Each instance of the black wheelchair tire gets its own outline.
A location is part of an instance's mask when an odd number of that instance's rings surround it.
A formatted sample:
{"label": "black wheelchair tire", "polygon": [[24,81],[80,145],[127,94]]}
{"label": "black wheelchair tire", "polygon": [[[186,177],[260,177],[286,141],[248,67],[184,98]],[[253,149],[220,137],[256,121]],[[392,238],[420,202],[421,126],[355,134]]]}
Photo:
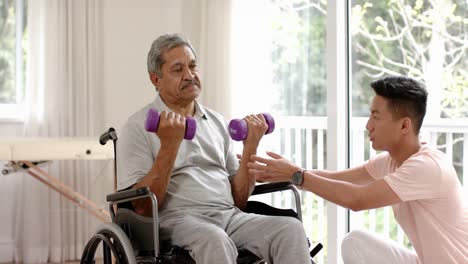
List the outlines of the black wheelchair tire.
{"label": "black wheelchair tire", "polygon": [[135,253],[131,244],[127,236],[123,230],[117,225],[113,223],[103,223],[98,226],[96,230],[96,234],[91,238],[85,247],[81,260],[81,264],[93,263],[94,259],[95,252],[98,246],[101,241],[109,246],[112,254],[113,254],[118,264],[137,264]]}

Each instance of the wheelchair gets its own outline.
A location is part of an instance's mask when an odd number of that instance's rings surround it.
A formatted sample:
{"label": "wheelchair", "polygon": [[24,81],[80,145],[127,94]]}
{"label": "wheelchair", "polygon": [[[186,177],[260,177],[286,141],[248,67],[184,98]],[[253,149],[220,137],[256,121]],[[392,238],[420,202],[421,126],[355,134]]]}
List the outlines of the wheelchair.
{"label": "wheelchair", "polygon": [[[101,223],[97,228],[94,234],[84,248],[80,264],[94,264],[96,252],[102,241],[103,259],[104,264],[118,263],[123,264],[144,264],[148,263],[169,264],[195,264],[188,251],[180,247],[171,245],[166,241],[159,240],[158,206],[157,199],[147,186],[139,189],[129,189],[113,193],[106,196],[112,221],[111,223]],[[299,192],[295,186],[289,182],[258,184],[251,195],[256,195],[287,190],[293,193],[295,200],[295,209],[281,209],[256,201],[249,201],[243,212],[277,216],[286,216],[295,217],[302,221],[301,205]],[[146,198],[151,199],[153,217],[145,217],[137,214],[132,210],[131,201]],[[239,249],[237,264],[265,264],[266,262],[247,250]],[[100,142],[103,146],[107,141],[112,140],[114,145],[114,151],[116,155],[116,147],[117,135],[112,127],[100,136]],[[318,243],[310,253],[311,263],[315,263],[312,258],[323,248],[322,244]],[[114,159],[114,168],[116,168],[116,159]]]}

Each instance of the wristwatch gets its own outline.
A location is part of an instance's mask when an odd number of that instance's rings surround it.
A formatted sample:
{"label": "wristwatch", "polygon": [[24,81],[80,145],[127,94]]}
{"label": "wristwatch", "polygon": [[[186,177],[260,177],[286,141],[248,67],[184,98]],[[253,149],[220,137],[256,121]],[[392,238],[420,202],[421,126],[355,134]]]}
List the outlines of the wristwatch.
{"label": "wristwatch", "polygon": [[300,169],[292,174],[292,176],[291,183],[296,184],[294,185],[300,186],[302,185],[304,178],[303,180],[303,175],[305,171],[305,169],[301,169],[303,168]]}

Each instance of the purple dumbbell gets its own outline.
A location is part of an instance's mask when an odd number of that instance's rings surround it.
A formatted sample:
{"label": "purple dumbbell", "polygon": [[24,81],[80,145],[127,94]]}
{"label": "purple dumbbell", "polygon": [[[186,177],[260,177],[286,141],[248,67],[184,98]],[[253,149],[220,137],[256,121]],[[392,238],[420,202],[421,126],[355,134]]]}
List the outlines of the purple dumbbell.
{"label": "purple dumbbell", "polygon": [[[159,112],[156,110],[152,108],[150,108],[147,113],[146,119],[145,126],[146,131],[151,132],[155,132],[157,129],[159,124],[160,116]],[[191,140],[194,138],[196,130],[196,120],[190,117],[186,117],[186,127],[185,132],[184,139]]]}
{"label": "purple dumbbell", "polygon": [[[238,141],[245,140],[248,134],[248,129],[247,124],[244,119],[234,119],[230,121],[229,126],[229,133],[232,139],[236,141]],[[275,128],[275,123],[274,119],[270,114],[266,113],[262,113],[268,125],[268,128],[265,134],[269,134],[273,132]]]}

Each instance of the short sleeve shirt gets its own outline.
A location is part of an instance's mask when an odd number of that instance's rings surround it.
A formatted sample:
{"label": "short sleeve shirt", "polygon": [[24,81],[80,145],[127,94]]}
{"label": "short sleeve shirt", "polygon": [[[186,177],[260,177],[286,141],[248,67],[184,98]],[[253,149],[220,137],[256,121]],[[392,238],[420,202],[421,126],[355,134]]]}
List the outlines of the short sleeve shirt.
{"label": "short sleeve shirt", "polygon": [[[160,217],[178,211],[200,209],[214,209],[233,208],[234,204],[231,190],[230,179],[236,174],[239,167],[239,162],[235,154],[232,141],[229,136],[226,122],[221,115],[195,102],[195,118],[197,125],[195,136],[193,140],[183,140],[179,148],[167,190],[164,204],[160,211]],[[146,118],[146,114],[151,107],[159,111],[171,111],[165,104],[159,94],[154,101],[131,116],[120,132],[120,136],[117,142],[118,190],[125,189],[135,184],[146,175],[152,167],[160,147],[160,141],[156,134],[145,130],[144,125]]]}
{"label": "short sleeve shirt", "polygon": [[423,145],[418,152],[412,155],[398,167],[386,151],[372,158],[366,162],[365,167],[371,176],[377,179],[384,179],[393,191],[398,195],[402,202],[393,206],[395,218],[403,229],[412,243],[422,263],[468,263],[468,205],[467,200],[452,163],[447,160],[442,152],[427,146]]}

